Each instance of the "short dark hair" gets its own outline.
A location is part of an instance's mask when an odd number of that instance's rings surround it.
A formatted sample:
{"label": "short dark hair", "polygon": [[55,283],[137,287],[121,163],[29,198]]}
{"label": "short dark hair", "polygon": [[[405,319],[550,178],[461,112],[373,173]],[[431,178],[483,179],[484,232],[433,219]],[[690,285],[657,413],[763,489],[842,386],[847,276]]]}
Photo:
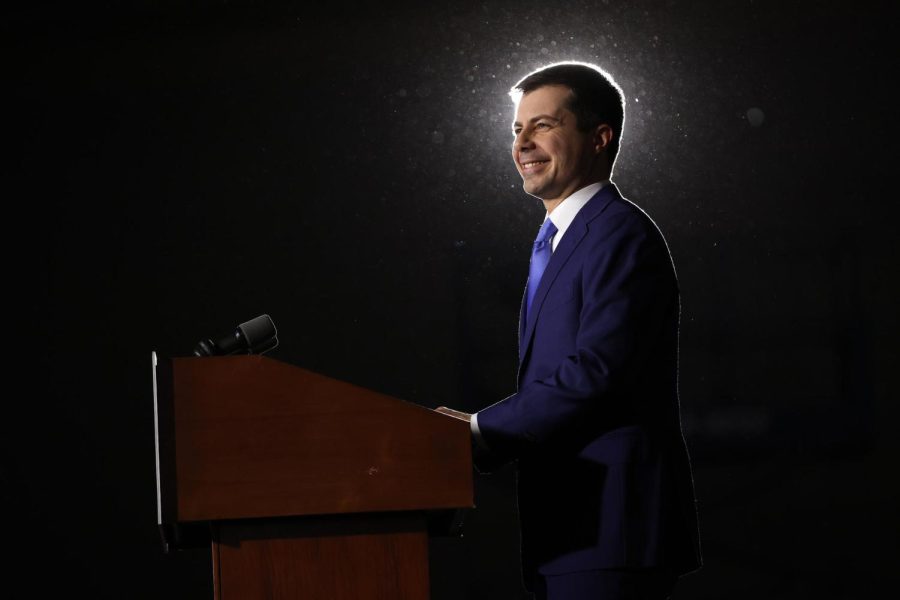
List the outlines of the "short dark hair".
{"label": "short dark hair", "polygon": [[516,83],[510,91],[510,96],[517,101],[522,96],[541,87],[552,85],[561,85],[569,88],[572,92],[567,108],[576,115],[576,128],[585,133],[601,124],[607,124],[615,133],[607,151],[611,170],[618,152],[624,124],[624,94],[619,86],[610,75],[598,67],[587,63],[571,62],[562,62],[543,67],[531,73]]}

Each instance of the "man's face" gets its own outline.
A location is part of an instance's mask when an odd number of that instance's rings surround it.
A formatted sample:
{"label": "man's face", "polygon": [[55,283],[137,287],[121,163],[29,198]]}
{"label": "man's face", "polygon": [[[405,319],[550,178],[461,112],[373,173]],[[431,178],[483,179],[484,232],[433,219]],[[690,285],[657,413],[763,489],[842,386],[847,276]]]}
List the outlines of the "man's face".
{"label": "man's face", "polygon": [[523,179],[523,188],[527,193],[547,201],[560,201],[589,182],[597,156],[595,151],[592,132],[581,132],[576,128],[576,116],[566,107],[571,91],[567,86],[550,85],[535,89],[522,97],[517,109],[513,130],[515,137],[512,152],[516,167]]}

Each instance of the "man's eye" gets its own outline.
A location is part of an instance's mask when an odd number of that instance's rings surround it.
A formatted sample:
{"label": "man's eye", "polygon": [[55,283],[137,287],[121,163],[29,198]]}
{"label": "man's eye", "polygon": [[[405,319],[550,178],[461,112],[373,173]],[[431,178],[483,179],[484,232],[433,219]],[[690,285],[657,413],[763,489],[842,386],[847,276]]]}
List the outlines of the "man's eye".
{"label": "man's eye", "polygon": [[549,127],[549,124],[548,123],[540,122],[535,125],[535,128],[545,128]]}

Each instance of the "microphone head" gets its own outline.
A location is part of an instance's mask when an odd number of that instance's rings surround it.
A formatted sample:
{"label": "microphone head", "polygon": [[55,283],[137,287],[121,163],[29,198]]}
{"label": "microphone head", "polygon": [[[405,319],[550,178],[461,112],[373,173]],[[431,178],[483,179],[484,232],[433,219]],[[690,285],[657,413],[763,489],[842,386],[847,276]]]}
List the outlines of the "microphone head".
{"label": "microphone head", "polygon": [[239,325],[238,329],[246,341],[248,353],[257,353],[261,354],[278,346],[277,331],[273,321],[266,313],[257,317]]}

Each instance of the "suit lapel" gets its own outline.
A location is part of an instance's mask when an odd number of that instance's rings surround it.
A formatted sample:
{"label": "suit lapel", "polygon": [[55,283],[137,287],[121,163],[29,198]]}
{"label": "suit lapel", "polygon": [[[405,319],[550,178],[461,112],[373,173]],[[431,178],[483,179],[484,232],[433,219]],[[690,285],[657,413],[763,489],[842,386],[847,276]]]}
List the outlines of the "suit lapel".
{"label": "suit lapel", "polygon": [[523,291],[522,299],[520,305],[518,336],[519,350],[519,361],[521,365],[523,359],[525,332],[525,312],[527,293],[527,282],[526,287]]}
{"label": "suit lapel", "polygon": [[525,362],[525,354],[529,348],[534,332],[535,326],[548,292],[552,286],[563,265],[567,262],[587,231],[586,226],[577,217],[571,224],[551,257],[543,274],[533,300],[531,310],[526,317],[524,331],[520,338],[520,365]]}
{"label": "suit lapel", "polygon": [[596,193],[577,214],[553,253],[543,274],[532,304],[532,308],[524,322],[522,317],[525,309],[524,296],[520,310],[519,345],[519,378],[520,382],[531,346],[537,320],[549,291],[562,268],[570,258],[588,231],[588,223],[599,214],[615,198],[620,197],[615,184],[609,183]]}

